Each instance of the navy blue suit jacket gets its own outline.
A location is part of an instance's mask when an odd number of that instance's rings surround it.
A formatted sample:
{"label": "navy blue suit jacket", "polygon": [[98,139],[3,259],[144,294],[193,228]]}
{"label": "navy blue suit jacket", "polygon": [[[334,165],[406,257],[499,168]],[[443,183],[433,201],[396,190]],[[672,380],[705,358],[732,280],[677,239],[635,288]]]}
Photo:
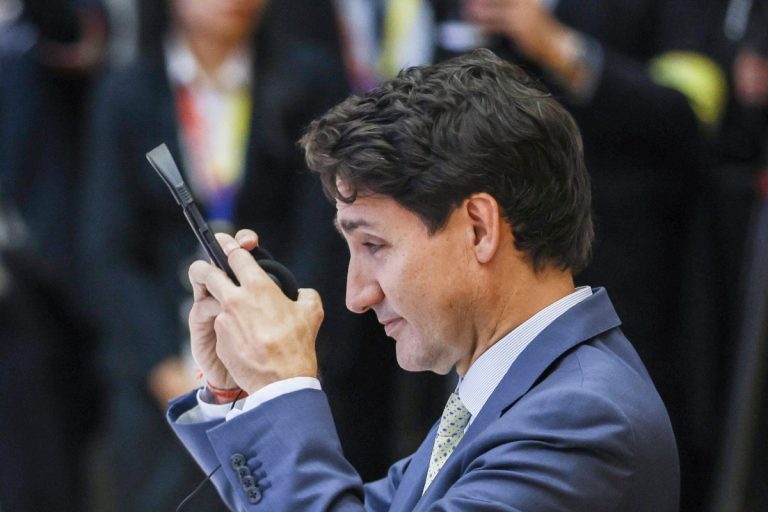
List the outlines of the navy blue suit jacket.
{"label": "navy blue suit jacket", "polygon": [[620,322],[604,289],[596,289],[594,294],[568,311],[540,333],[515,361],[424,495],[422,491],[434,436],[434,427],[415,454],[393,465],[386,478],[364,486],[343,455],[323,392],[308,389],[279,397],[229,421],[177,424],[178,417],[197,403],[193,392],[170,404],[169,419],[175,431],[206,473],[221,465],[212,479],[224,500],[233,510],[340,511],[470,510],[475,511],[571,511],[672,512],[678,510],[679,474],[676,445],[665,407],[636,352],[619,329]]}

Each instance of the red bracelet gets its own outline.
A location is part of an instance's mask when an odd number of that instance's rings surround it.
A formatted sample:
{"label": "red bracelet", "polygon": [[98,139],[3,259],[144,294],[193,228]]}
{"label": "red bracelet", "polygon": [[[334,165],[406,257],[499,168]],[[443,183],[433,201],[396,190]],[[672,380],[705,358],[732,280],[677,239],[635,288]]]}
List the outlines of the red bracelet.
{"label": "red bracelet", "polygon": [[206,386],[208,390],[214,397],[217,404],[222,404],[231,403],[239,398],[243,398],[249,395],[244,390],[238,387],[226,389],[218,388],[206,382]]}

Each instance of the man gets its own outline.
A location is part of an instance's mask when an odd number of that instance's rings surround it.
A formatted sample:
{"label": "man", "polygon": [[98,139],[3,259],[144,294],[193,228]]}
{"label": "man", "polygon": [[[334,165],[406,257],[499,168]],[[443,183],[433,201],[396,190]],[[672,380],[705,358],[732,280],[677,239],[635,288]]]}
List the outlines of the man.
{"label": "man", "polygon": [[[209,384],[171,404],[169,417],[174,429],[232,508],[239,510],[343,510],[674,511],[678,503],[678,462],[673,434],[663,405],[638,356],[619,329],[619,322],[604,289],[574,288],[572,274],[587,263],[592,237],[589,184],[577,127],[565,110],[520,70],[484,49],[440,64],[408,70],[362,97],[351,97],[311,125],[302,140],[308,162],[337,204],[337,224],[350,249],[346,306],[357,313],[373,309],[388,335],[395,340],[398,364],[408,371],[457,372],[461,380],[441,419],[415,454],[393,465],[386,478],[364,486],[344,458],[318,381],[313,343],[323,315],[318,294],[304,288],[295,303],[283,297],[247,252],[258,240],[251,230],[220,238],[241,288],[208,263],[196,262],[189,268],[196,301],[190,317],[193,352]],[[247,400],[234,405],[226,403],[247,392]]]}

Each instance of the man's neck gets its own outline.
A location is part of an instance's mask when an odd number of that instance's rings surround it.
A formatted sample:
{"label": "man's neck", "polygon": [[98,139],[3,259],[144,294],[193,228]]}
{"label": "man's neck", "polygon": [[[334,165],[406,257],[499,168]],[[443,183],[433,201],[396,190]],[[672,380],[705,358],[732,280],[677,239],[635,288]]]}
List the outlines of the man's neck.
{"label": "man's neck", "polygon": [[543,309],[575,291],[572,273],[568,270],[564,271],[556,267],[548,266],[537,272],[522,272],[507,276],[490,287],[484,301],[487,306],[477,321],[475,338],[476,343],[470,359],[457,365],[456,372],[463,377],[471,365],[486,351],[504,336]]}
{"label": "man's neck", "polygon": [[192,37],[186,37],[183,33],[181,36],[191,52],[194,56],[200,69],[208,76],[214,76],[217,71],[225,61],[243,47],[236,42],[223,39]]}

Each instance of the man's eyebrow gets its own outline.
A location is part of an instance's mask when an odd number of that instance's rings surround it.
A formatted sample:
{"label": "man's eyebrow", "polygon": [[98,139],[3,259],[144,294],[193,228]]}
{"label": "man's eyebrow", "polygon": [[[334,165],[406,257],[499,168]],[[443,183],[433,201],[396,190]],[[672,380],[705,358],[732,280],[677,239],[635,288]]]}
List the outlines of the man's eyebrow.
{"label": "man's eyebrow", "polygon": [[345,220],[339,221],[338,217],[334,217],[334,226],[338,232],[342,235],[346,234],[350,234],[354,231],[360,227],[370,227],[373,225],[366,220],[361,219],[353,220]]}

